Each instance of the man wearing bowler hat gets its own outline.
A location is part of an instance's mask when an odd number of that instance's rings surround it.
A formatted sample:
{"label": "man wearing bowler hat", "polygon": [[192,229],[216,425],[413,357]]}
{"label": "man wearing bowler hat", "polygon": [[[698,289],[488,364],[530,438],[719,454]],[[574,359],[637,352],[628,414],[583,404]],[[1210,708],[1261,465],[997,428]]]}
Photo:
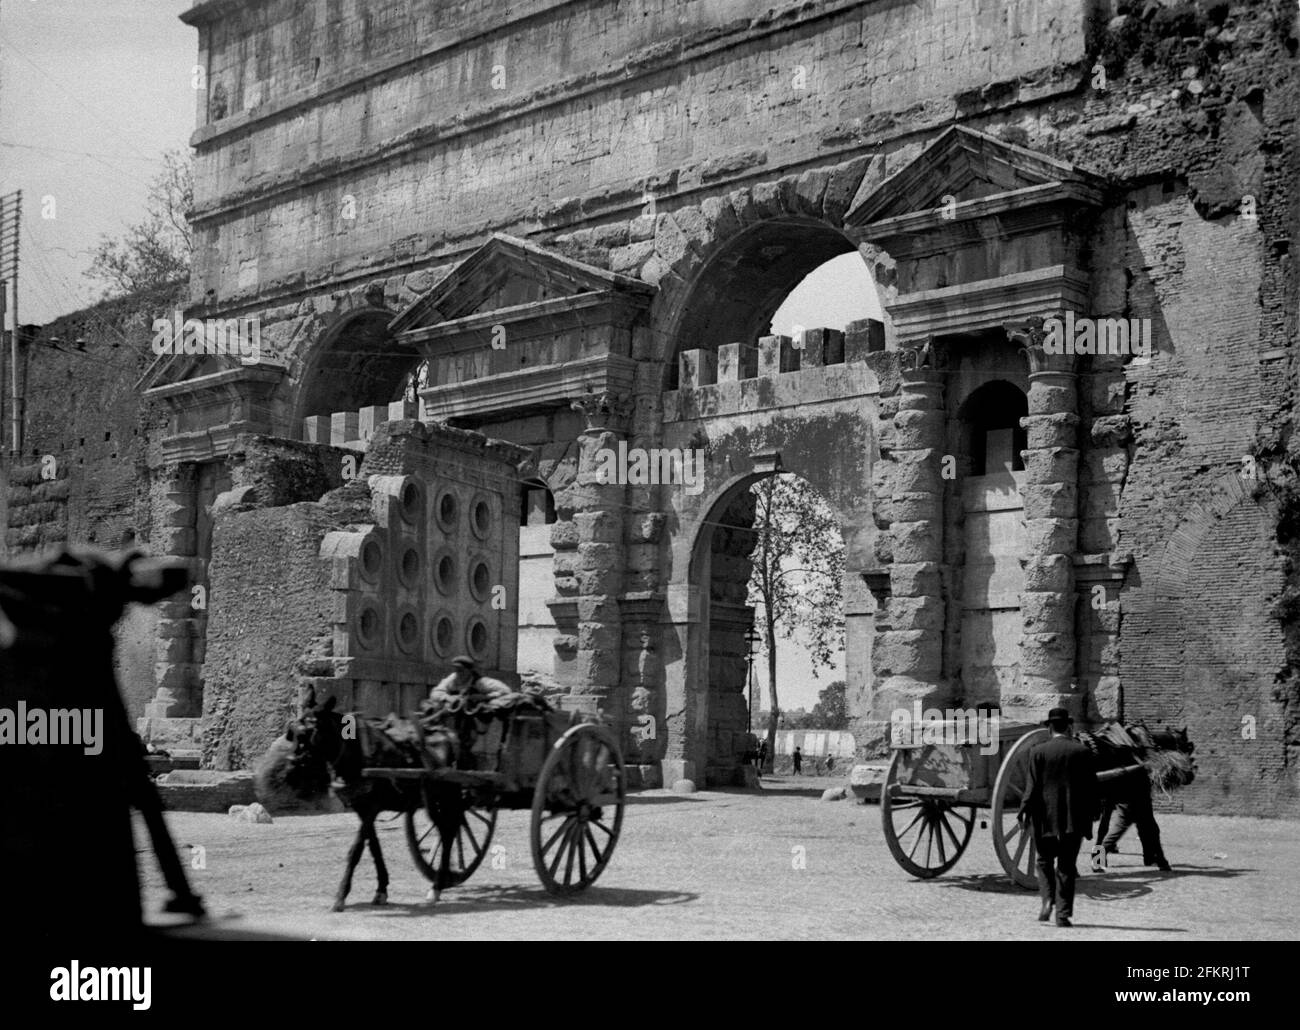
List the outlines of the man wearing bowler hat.
{"label": "man wearing bowler hat", "polygon": [[1019,812],[1020,825],[1031,824],[1036,852],[1037,876],[1042,905],[1038,920],[1047,922],[1055,906],[1057,927],[1070,927],[1077,874],[1076,863],[1083,838],[1091,839],[1093,820],[1097,805],[1097,785],[1094,759],[1088,749],[1069,735],[1073,719],[1065,708],[1052,708],[1045,723],[1051,732],[1050,739],[1032,748],[1028,761],[1028,779]]}

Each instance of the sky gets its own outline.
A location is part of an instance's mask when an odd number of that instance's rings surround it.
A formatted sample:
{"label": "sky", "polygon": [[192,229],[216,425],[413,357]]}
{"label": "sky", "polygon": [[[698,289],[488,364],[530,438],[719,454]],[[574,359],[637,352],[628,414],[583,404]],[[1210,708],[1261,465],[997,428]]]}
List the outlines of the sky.
{"label": "sky", "polygon": [[[0,195],[23,190],[23,219],[20,240],[19,315],[23,323],[42,324],[96,302],[104,288],[84,275],[101,235],[117,236],[144,216],[149,183],[161,168],[164,151],[187,148],[195,123],[196,100],[191,80],[197,53],[197,32],[178,19],[194,0],[0,0]],[[866,265],[855,252],[826,263],[798,286],[774,316],[771,332],[791,335],[795,326],[841,328],[851,320],[880,315]],[[781,641],[777,683],[783,708],[811,708],[824,685],[843,676],[842,663],[811,678],[805,651],[794,642]],[[757,686],[767,698],[765,661],[756,668]]]}
{"label": "sky", "polygon": [[0,0],[0,195],[23,190],[18,304],[21,322],[41,324],[98,300],[103,288],[83,275],[101,234],[120,235],[125,227],[142,219],[149,183],[160,169],[163,151],[187,147],[195,125],[196,98],[190,82],[199,44],[196,30],[181,23],[177,15],[193,5],[192,0]]}

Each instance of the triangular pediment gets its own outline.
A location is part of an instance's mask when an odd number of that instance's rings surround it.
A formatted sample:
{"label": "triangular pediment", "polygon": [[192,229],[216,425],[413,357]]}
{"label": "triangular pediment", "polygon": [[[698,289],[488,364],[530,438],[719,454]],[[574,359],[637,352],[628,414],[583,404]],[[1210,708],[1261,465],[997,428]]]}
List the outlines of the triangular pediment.
{"label": "triangular pediment", "polygon": [[1083,202],[1095,203],[1105,180],[1076,166],[963,126],[954,126],[945,131],[906,166],[867,195],[846,218],[849,225],[865,226],[924,212],[952,207],[996,197],[1020,197],[1027,201],[1072,197]]}
{"label": "triangular pediment", "polygon": [[208,354],[186,355],[182,353],[157,356],[146,369],[136,385],[139,390],[147,390],[239,368],[242,363],[236,358]]}
{"label": "triangular pediment", "polygon": [[638,280],[607,271],[509,235],[495,234],[390,323],[392,334],[459,320],[478,314],[571,297],[622,294],[648,298],[655,289]]}

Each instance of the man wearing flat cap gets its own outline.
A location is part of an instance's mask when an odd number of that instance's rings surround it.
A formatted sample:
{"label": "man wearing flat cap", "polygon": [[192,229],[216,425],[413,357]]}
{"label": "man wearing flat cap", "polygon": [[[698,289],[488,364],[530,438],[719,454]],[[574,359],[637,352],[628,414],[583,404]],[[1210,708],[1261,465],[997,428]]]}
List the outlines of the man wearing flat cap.
{"label": "man wearing flat cap", "polygon": [[455,670],[432,688],[429,695],[429,701],[455,709],[463,708],[472,713],[482,708],[490,708],[495,700],[510,694],[510,689],[504,682],[481,675],[476,662],[468,656],[461,655],[451,659]]}
{"label": "man wearing flat cap", "polygon": [[1091,839],[1098,797],[1095,762],[1090,751],[1070,735],[1072,719],[1066,708],[1052,708],[1045,723],[1052,733],[1048,740],[1033,747],[1028,758],[1028,778],[1019,813],[1021,824],[1031,823],[1036,853],[1037,875],[1041,902],[1040,921],[1047,922],[1055,906],[1057,927],[1071,927],[1077,873],[1076,862],[1083,839]]}

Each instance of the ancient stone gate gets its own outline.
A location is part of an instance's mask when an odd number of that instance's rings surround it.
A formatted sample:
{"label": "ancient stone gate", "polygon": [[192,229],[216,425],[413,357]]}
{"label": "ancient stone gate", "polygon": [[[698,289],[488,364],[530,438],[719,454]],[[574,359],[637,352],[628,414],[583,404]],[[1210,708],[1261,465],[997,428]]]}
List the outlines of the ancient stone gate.
{"label": "ancient stone gate", "polygon": [[[1248,484],[1225,509],[1213,492],[1285,417],[1296,287],[1276,242],[1293,234],[1295,147],[1265,127],[1290,123],[1297,100],[1289,30],[1253,9],[1169,5],[1170,15],[1078,0],[896,4],[865,0],[821,4],[488,2],[471,10],[431,2],[358,4],[202,2],[190,11],[209,85],[200,102],[194,223],[201,243],[189,315],[258,316],[267,357],[253,366],[199,354],[161,358],[142,384],[174,413],[159,459],[174,472],[166,550],[204,562],[202,484],[219,493],[239,433],[347,448],[418,392],[421,418],[511,441],[532,455],[519,474],[537,514],[553,504],[548,543],[525,562],[550,564],[553,676],[575,704],[604,709],[648,783],[684,776],[731,783],[747,744],[739,688],[747,609],[731,587],[746,568],[744,490],[761,476],[788,469],[810,481],[838,512],[846,548],[847,669],[857,740],[878,746],[887,714],[902,703],[997,703],[1013,718],[1065,703],[1085,719],[1124,715],[1183,722],[1212,743],[1214,776],[1267,809],[1292,810],[1297,794],[1287,643],[1270,607],[1285,573],[1267,540],[1275,503]],[[1158,612],[1206,563],[1249,565],[1261,595],[1224,598],[1221,619],[1196,622],[1196,646],[1234,674],[1222,703],[1267,729],[1246,742],[1209,717],[1218,687],[1149,661],[1150,648],[1186,649]],[[774,308],[810,270],[855,249],[875,271],[885,322],[810,331],[800,343],[766,335]],[[165,717],[200,716],[202,620],[179,609],[161,656]],[[1059,354],[1040,320],[1068,314],[1080,320],[1146,320],[1151,349]],[[702,486],[609,480],[597,470],[618,449],[703,454]],[[1219,509],[1249,528],[1231,538],[1178,527]]]}

